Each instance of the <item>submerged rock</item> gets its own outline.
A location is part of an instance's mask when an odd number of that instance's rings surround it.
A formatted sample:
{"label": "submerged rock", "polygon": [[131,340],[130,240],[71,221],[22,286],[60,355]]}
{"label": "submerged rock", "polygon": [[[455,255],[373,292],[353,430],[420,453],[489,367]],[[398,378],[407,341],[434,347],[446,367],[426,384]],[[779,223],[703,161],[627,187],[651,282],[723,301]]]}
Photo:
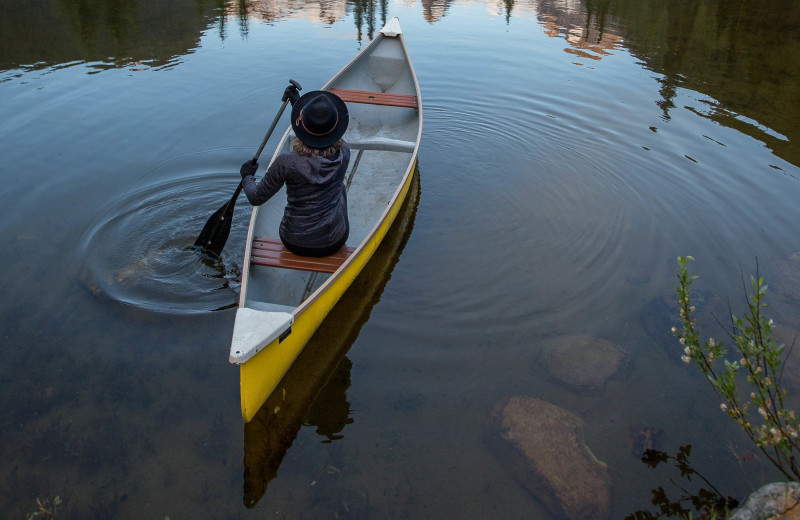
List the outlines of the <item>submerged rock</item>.
{"label": "submerged rock", "polygon": [[768,484],[751,494],[743,505],[732,513],[729,520],[758,520],[772,518],[786,520],[800,520],[800,483],[796,482],[774,483]]}
{"label": "submerged rock", "polygon": [[667,297],[662,296],[654,298],[645,304],[642,310],[642,323],[645,330],[651,338],[671,355],[674,355],[675,359],[680,360],[680,349],[676,346],[677,340],[671,331],[672,327],[681,328],[678,300],[676,296]]}
{"label": "submerged rock", "polygon": [[551,376],[571,389],[581,392],[601,392],[605,388],[607,381],[613,378],[623,378],[627,373],[630,363],[629,354],[624,348],[609,341],[588,336],[563,336],[546,341],[543,345],[543,350],[540,360],[541,366]]}
{"label": "submerged rock", "polygon": [[632,453],[636,458],[641,459],[645,452],[649,450],[657,450],[663,436],[663,430],[655,426],[632,425],[628,427],[629,435],[629,445]]}
{"label": "submerged rock", "polygon": [[764,277],[770,288],[770,292],[779,296],[788,302],[796,305],[800,305],[800,250],[792,253],[785,258],[777,258],[769,261],[765,269]]}
{"label": "submerged rock", "polygon": [[[680,319],[680,309],[676,295],[654,298],[644,305],[642,312],[642,325],[652,340],[661,347],[671,360],[678,364],[683,364],[681,358],[683,351],[676,337],[671,330],[673,326],[682,331],[682,325]],[[719,321],[714,316],[727,317],[727,309],[722,300],[715,295],[704,291],[691,291],[691,303],[697,308],[693,314],[698,323],[697,327],[702,337],[724,337],[724,333],[720,328]]]}
{"label": "submerged rock", "polygon": [[487,438],[487,442],[491,451],[520,484],[541,501],[557,516],[571,520],[608,519],[610,504],[610,483],[606,465],[595,458],[584,442],[584,423],[580,418],[568,411],[546,402],[527,396],[514,396],[499,402],[493,413]]}
{"label": "submerged rock", "polygon": [[800,390],[800,332],[790,327],[782,326],[779,324],[774,330],[773,337],[778,344],[784,344],[784,350],[781,358],[784,364],[783,375],[783,381],[787,383],[794,391]]}
{"label": "submerged rock", "polygon": [[781,375],[780,382],[781,387],[787,392],[783,399],[784,408],[800,413],[800,332],[792,328],[784,326],[779,323],[774,329],[773,338],[777,344],[784,344],[784,349],[781,357],[782,365],[779,370]]}

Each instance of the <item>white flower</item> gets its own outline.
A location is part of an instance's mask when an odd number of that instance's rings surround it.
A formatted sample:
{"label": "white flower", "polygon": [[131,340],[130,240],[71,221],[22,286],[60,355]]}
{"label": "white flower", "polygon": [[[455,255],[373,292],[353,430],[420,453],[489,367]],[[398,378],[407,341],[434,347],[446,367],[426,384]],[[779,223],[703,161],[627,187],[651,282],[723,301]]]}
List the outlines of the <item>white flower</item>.
{"label": "white flower", "polygon": [[687,364],[691,362],[691,358],[685,355],[684,355],[680,358]]}
{"label": "white flower", "polygon": [[727,412],[728,408],[726,404],[725,403],[721,403],[720,406],[721,411],[726,412]]}

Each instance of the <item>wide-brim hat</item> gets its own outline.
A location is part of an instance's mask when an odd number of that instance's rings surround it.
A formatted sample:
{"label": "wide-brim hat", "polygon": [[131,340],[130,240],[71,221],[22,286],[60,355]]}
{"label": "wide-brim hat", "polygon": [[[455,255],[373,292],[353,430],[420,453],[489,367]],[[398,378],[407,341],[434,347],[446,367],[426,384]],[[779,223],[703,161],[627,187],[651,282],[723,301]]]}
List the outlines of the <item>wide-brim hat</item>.
{"label": "wide-brim hat", "polygon": [[311,91],[301,96],[294,104],[292,110],[292,127],[295,134],[304,144],[314,148],[326,148],[337,142],[346,131],[349,121],[349,115],[347,107],[344,101],[336,95],[326,91]]}

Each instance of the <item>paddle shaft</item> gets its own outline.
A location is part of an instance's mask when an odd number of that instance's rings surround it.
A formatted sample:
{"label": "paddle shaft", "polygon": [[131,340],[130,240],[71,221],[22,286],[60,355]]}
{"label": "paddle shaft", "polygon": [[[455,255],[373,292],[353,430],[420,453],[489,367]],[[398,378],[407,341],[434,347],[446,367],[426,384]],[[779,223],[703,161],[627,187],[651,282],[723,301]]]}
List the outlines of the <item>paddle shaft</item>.
{"label": "paddle shaft", "polygon": [[[289,101],[287,98],[282,104],[278,112],[272,122],[266,134],[253,158],[253,161],[257,161],[261,154],[279,121]],[[228,204],[235,203],[235,202],[242,190],[241,180]]]}
{"label": "paddle shaft", "polygon": [[[200,247],[206,253],[217,257],[221,254],[230,233],[232,217],[236,201],[242,190],[242,182],[240,181],[232,197],[210,217],[193,245]],[[252,160],[256,162],[272,134],[289,102],[287,97],[282,104]],[[292,84],[300,88],[293,80]]]}
{"label": "paddle shaft", "polygon": [[284,101],[269,128],[256,153],[252,160],[257,161],[260,156],[274,129],[278,123],[286,107],[289,102],[288,99]]}
{"label": "paddle shaft", "polygon": [[[256,163],[279,121],[289,101],[287,98],[282,104],[278,112],[272,122],[266,134],[252,160]],[[235,204],[235,202],[242,190],[242,183],[241,180],[228,204]]]}

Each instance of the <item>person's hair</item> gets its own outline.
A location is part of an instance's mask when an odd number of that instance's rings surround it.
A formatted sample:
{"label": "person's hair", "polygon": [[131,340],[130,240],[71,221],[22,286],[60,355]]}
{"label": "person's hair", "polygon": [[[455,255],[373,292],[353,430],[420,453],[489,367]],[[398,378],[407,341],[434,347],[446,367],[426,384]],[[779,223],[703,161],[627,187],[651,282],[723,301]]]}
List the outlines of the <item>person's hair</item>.
{"label": "person's hair", "polygon": [[335,156],[339,151],[343,144],[342,138],[337,141],[337,142],[330,146],[325,148],[317,148],[311,147],[301,141],[299,138],[295,137],[293,141],[293,150],[297,153],[301,155],[310,157],[314,156],[318,156],[329,159]]}

